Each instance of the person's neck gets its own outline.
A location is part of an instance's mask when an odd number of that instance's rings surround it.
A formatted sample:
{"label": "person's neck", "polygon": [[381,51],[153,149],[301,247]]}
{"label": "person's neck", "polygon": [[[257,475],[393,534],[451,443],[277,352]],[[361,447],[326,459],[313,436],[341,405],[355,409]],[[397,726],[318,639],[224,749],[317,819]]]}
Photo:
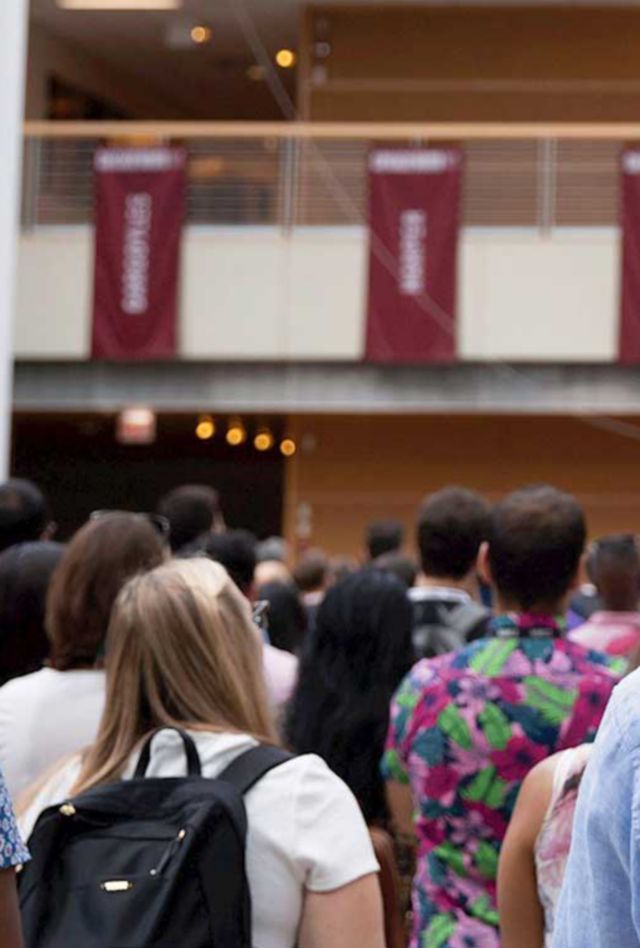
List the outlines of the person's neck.
{"label": "person's neck", "polygon": [[495,613],[507,615],[509,614],[534,616],[555,618],[564,614],[566,608],[564,602],[546,603],[537,603],[525,608],[522,604],[510,599],[504,599],[494,589],[495,601]]}
{"label": "person's neck", "polygon": [[416,581],[415,586],[423,588],[442,588],[442,587],[459,590],[466,593],[474,599],[478,599],[478,586],[475,576],[469,575],[461,579],[457,579],[449,577],[433,577],[421,572]]}
{"label": "person's neck", "polygon": [[603,600],[601,607],[598,611],[614,613],[635,613],[639,611],[639,607],[638,602],[634,600],[624,601],[619,600],[611,601]]}

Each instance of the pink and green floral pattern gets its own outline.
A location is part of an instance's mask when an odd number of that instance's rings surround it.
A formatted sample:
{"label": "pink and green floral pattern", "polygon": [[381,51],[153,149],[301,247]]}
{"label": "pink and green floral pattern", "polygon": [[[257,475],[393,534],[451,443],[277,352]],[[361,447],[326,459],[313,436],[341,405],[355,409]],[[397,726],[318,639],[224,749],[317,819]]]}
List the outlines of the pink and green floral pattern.
{"label": "pink and green floral pattern", "polygon": [[458,652],[417,663],[404,681],[394,698],[383,772],[385,778],[411,784],[416,810],[416,826],[419,842],[418,865],[413,894],[414,927],[411,948],[496,948],[500,945],[496,904],[496,879],[499,851],[523,778],[538,761],[557,751],[593,739],[613,686],[624,668],[624,664],[560,638],[561,627],[548,617],[500,617],[495,626],[496,637],[479,640]]}

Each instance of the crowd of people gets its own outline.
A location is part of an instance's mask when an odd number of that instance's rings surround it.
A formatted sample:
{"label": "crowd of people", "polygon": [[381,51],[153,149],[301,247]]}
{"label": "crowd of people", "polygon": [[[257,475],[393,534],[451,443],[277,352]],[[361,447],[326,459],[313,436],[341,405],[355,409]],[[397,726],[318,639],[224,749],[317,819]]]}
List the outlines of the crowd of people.
{"label": "crowd of people", "polygon": [[[217,492],[209,486],[183,485],[161,499],[155,513],[97,510],[66,544],[54,543],[55,528],[44,497],[30,481],[11,480],[0,486],[0,944],[4,948],[110,948],[122,944],[236,948],[587,948],[640,946],[639,830],[640,671],[640,547],[634,534],[607,536],[588,544],[584,513],[576,499],[546,484],[520,488],[492,505],[472,490],[449,486],[426,498],[417,514],[414,557],[402,526],[391,519],[368,526],[359,561],[309,549],[295,556],[281,537],[258,541],[249,531],[227,528]],[[208,883],[221,864],[219,884]]]}

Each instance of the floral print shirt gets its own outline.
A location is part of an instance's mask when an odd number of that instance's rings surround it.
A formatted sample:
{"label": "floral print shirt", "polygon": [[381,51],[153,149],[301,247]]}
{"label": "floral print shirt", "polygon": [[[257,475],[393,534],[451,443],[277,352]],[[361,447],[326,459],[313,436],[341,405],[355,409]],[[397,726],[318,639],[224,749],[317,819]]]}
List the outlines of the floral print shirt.
{"label": "floral print shirt", "polygon": [[528,771],[542,759],[559,750],[593,740],[613,686],[624,669],[624,663],[561,638],[563,627],[549,616],[501,616],[493,622],[494,637],[479,640],[454,653],[418,662],[404,680],[393,700],[387,746],[382,766],[384,778],[410,784],[416,809],[418,859],[413,891],[413,934],[410,948],[496,948],[500,945],[496,904],[496,878],[499,853],[521,784]]}
{"label": "floral print shirt", "polygon": [[22,841],[17,827],[11,802],[2,774],[0,772],[0,870],[8,869],[27,862],[30,857]]}

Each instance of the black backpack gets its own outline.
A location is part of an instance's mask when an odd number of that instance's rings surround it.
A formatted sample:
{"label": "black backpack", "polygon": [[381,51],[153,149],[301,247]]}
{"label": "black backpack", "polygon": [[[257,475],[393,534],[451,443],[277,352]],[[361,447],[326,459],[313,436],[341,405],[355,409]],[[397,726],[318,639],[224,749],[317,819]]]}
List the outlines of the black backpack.
{"label": "black backpack", "polygon": [[412,633],[414,651],[417,659],[429,658],[459,650],[472,641],[487,634],[491,614],[486,608],[472,601],[457,604],[451,608],[433,601],[429,606],[436,611],[432,621],[418,620],[415,624]]}
{"label": "black backpack", "polygon": [[269,771],[292,757],[276,748],[261,745],[242,754],[215,780],[203,778],[196,744],[186,732],[178,731],[185,746],[189,776],[180,778],[145,778],[150,758],[152,735],[143,747],[133,779],[90,790],[68,802],[43,811],[28,842],[32,857],[20,875],[19,892],[26,948],[198,948],[251,948],[251,903],[245,868],[246,815],[243,795]]}

